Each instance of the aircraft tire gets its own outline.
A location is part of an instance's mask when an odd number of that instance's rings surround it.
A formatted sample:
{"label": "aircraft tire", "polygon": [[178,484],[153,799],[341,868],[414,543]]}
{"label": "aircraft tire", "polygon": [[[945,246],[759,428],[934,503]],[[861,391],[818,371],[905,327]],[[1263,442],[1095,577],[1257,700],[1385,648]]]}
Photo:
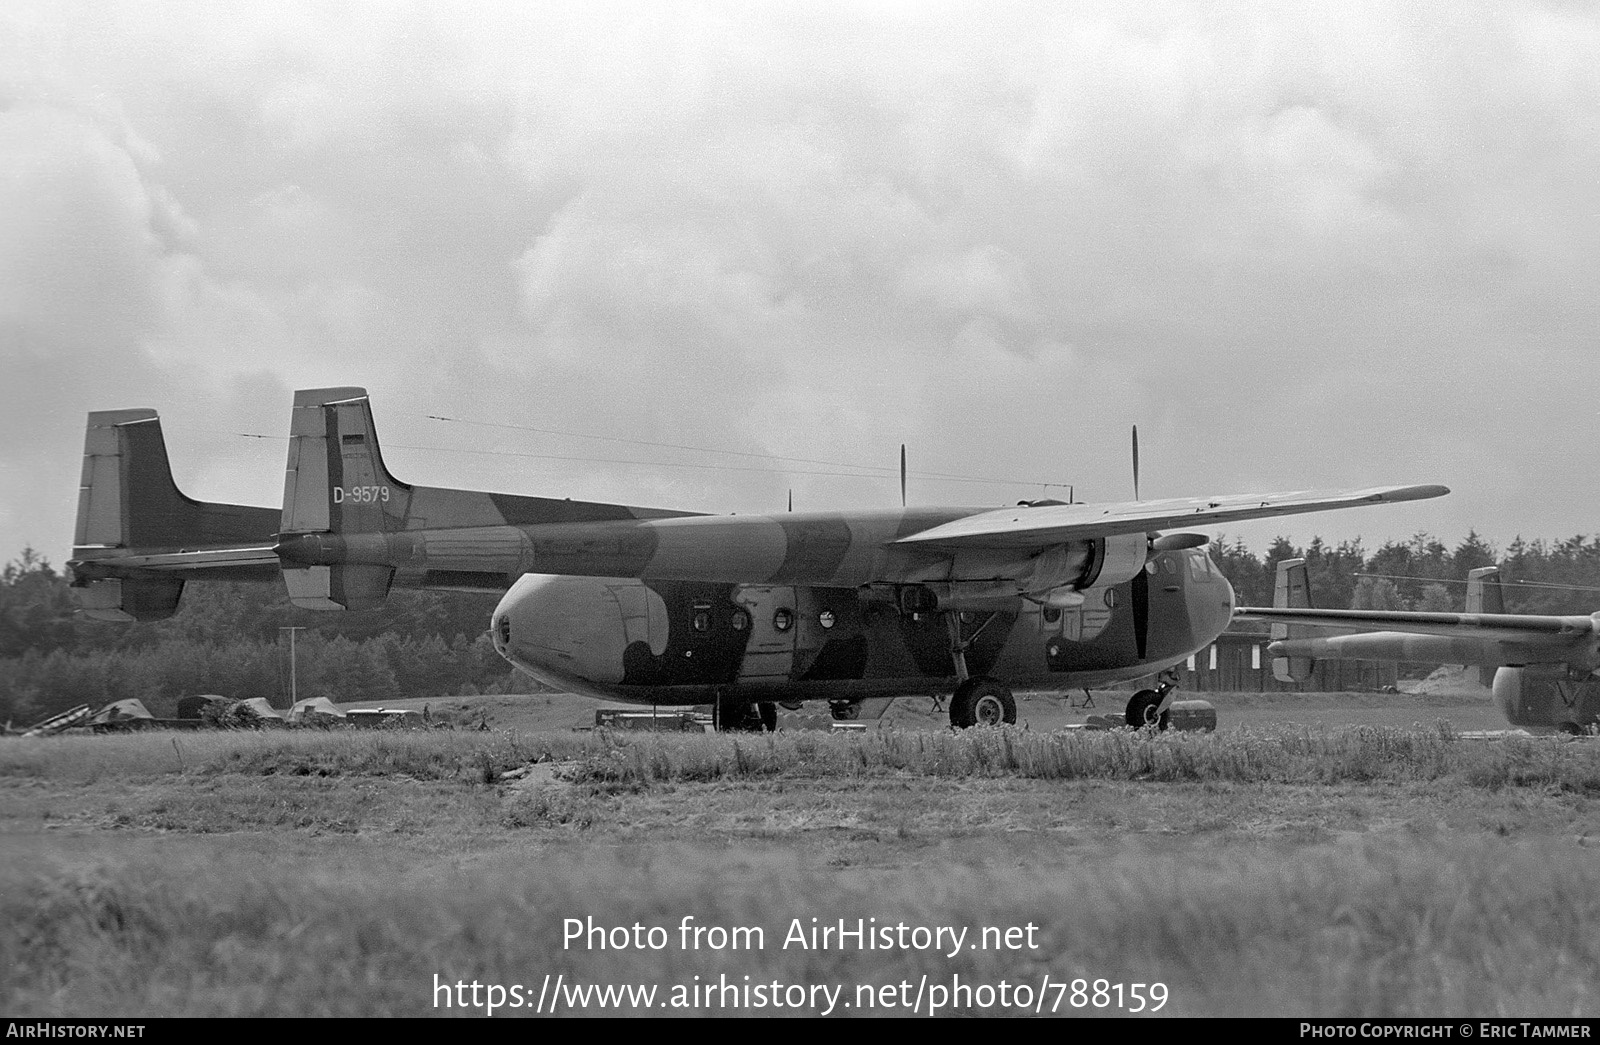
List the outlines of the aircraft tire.
{"label": "aircraft tire", "polygon": [[859,702],[842,701],[830,702],[830,716],[837,721],[852,721],[858,719],[860,715],[860,707]]}
{"label": "aircraft tire", "polygon": [[1009,689],[995,679],[984,677],[973,677],[960,684],[953,695],[950,706],[950,719],[952,727],[962,729],[977,725],[995,725],[1014,724],[1016,720],[1015,701]]}
{"label": "aircraft tire", "polygon": [[1162,700],[1162,694],[1156,690],[1145,689],[1136,692],[1128,702],[1125,711],[1125,720],[1127,725],[1134,728],[1153,727],[1162,732],[1168,728],[1170,712],[1162,712],[1158,717],[1155,713]]}
{"label": "aircraft tire", "polygon": [[749,729],[747,722],[750,717],[750,707],[746,702],[729,698],[719,692],[713,704],[713,727],[715,732],[745,731]]}

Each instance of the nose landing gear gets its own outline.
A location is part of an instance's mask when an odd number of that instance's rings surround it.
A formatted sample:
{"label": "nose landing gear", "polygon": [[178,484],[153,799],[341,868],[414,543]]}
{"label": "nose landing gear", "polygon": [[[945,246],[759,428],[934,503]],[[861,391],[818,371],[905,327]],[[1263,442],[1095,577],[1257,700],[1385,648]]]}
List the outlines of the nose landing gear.
{"label": "nose landing gear", "polygon": [[1155,689],[1147,689],[1136,692],[1126,705],[1125,720],[1128,726],[1136,728],[1153,727],[1158,730],[1167,730],[1170,721],[1171,695],[1177,688],[1177,680],[1163,677]]}

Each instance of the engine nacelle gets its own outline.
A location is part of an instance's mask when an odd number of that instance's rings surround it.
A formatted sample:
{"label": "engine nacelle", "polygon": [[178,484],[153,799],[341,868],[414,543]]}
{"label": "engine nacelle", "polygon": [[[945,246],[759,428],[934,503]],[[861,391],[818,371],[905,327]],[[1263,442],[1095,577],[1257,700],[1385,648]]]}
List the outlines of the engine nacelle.
{"label": "engine nacelle", "polygon": [[1149,537],[1142,533],[1063,543],[1035,553],[997,549],[966,551],[908,574],[907,583],[897,586],[896,595],[902,612],[992,609],[1019,597],[1060,608],[1081,602],[1074,594],[1092,588],[1109,588],[1133,579],[1144,567],[1149,553]]}
{"label": "engine nacelle", "polygon": [[1575,733],[1584,731],[1600,723],[1600,681],[1591,676],[1574,677],[1562,667],[1499,667],[1493,679],[1493,696],[1510,724],[1528,729],[1555,730]]}
{"label": "engine nacelle", "polygon": [[1116,535],[1090,542],[1093,548],[1093,557],[1083,576],[1073,585],[1080,590],[1091,587],[1110,587],[1132,580],[1144,567],[1148,558],[1150,543],[1146,533]]}

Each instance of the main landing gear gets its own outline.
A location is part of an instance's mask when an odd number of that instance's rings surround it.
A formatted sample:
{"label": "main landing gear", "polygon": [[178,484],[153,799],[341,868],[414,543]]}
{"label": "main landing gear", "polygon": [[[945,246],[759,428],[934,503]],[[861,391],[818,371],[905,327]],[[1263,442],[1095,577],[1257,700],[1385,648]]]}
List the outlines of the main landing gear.
{"label": "main landing gear", "polygon": [[978,725],[1002,725],[1016,723],[1016,706],[1011,691],[1000,682],[990,677],[969,675],[965,655],[967,649],[992,617],[986,619],[972,635],[964,637],[960,613],[947,613],[945,617],[949,636],[951,657],[959,683],[950,702],[949,713],[952,728],[966,728]]}
{"label": "main landing gear", "polygon": [[719,692],[712,706],[713,727],[716,732],[736,731],[753,732],[775,732],[777,727],[777,705],[771,701],[753,702],[730,699]]}
{"label": "main landing gear", "polygon": [[1010,690],[998,681],[987,677],[972,677],[959,684],[951,700],[949,713],[952,726],[961,729],[977,725],[995,726],[1016,723],[1016,706]]}

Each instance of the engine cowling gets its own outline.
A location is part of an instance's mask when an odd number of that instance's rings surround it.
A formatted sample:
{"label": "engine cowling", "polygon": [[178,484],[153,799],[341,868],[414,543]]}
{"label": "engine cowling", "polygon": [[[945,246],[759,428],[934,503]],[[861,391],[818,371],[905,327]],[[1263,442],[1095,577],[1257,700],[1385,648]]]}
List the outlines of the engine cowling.
{"label": "engine cowling", "polygon": [[1083,577],[1073,584],[1080,589],[1091,587],[1110,587],[1130,580],[1139,573],[1147,561],[1150,547],[1149,538],[1144,534],[1123,534],[1090,542],[1094,547],[1094,557]]}
{"label": "engine cowling", "polygon": [[964,551],[936,566],[925,568],[922,577],[907,578],[913,583],[900,589],[901,610],[949,610],[982,609],[1020,597],[1050,605],[1064,606],[1076,603],[1075,594],[1090,588],[1106,588],[1131,580],[1144,566],[1149,553],[1149,539],[1142,533],[1063,543],[1033,554],[1003,550]]}

